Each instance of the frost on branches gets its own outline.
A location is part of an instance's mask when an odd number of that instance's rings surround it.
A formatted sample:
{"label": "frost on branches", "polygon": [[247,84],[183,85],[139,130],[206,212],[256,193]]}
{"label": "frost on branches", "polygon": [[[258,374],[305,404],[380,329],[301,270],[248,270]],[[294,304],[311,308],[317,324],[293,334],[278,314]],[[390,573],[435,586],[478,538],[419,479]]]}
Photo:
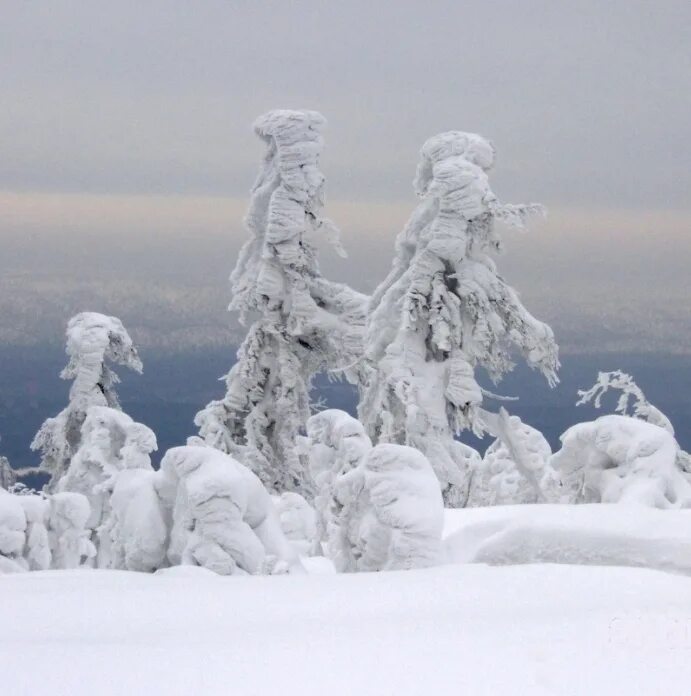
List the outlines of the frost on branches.
{"label": "frost on branches", "polygon": [[263,115],[254,124],[255,133],[267,144],[266,156],[254,188],[245,222],[251,236],[242,249],[231,277],[232,297],[230,309],[238,312],[243,323],[248,315],[258,315],[238,352],[237,362],[226,377],[227,391],[223,399],[212,402],[194,418],[203,439],[212,446],[241,460],[273,491],[295,490],[309,493],[309,480],[295,442],[309,415],[309,392],[312,375],[324,369],[337,369],[354,379],[353,366],[361,352],[366,298],[346,286],[324,280],[318,268],[314,240],[319,232],[337,243],[337,232],[331,222],[321,217],[324,177],[319,168],[325,119],[317,112],[277,110]]}
{"label": "frost on branches", "polygon": [[541,209],[538,205],[500,205],[490,187],[487,174],[495,159],[493,145],[478,135],[453,131],[432,137],[423,147],[415,181],[416,192],[423,200],[397,239],[392,271],[372,296],[365,343],[366,365],[369,369],[360,404],[360,415],[374,441],[411,445],[426,454],[434,466],[447,506],[462,506],[467,498],[472,452],[454,440],[454,435],[469,427],[478,434],[485,430],[482,414],[483,391],[475,379],[475,368],[483,367],[495,382],[513,367],[509,351],[516,348],[531,367],[539,369],[552,385],[557,381],[558,351],[551,329],[528,313],[514,290],[498,274],[491,254],[500,249],[500,238],[494,224],[499,220],[522,228],[525,217]]}
{"label": "frost on branches", "polygon": [[380,444],[368,452],[359,466],[338,478],[334,484],[335,498],[339,505],[338,518],[341,545],[332,556],[337,569],[344,572],[363,571],[401,570],[431,566],[440,562],[441,540],[444,517],[443,503],[437,478],[427,458],[414,448],[392,444]]}
{"label": "frost on branches", "polygon": [[164,480],[158,487],[172,520],[172,527],[168,557],[172,565],[198,565],[223,575],[292,572],[304,572],[296,552],[281,530],[280,521],[269,494],[255,474],[228,455],[206,446],[182,446],[168,450],[162,461],[160,474]]}
{"label": "frost on branches", "polygon": [[58,482],[66,472],[71,459],[79,447],[81,427],[90,406],[102,406],[119,409],[115,386],[120,380],[107,364],[109,362],[141,372],[142,364],[130,337],[119,319],[94,312],[84,312],[73,317],[68,323],[66,351],[70,361],[60,374],[61,378],[74,380],[70,390],[68,406],[55,417],[46,419],[31,444],[32,449],[41,451],[42,456],[41,469],[51,476],[47,489],[55,490]]}

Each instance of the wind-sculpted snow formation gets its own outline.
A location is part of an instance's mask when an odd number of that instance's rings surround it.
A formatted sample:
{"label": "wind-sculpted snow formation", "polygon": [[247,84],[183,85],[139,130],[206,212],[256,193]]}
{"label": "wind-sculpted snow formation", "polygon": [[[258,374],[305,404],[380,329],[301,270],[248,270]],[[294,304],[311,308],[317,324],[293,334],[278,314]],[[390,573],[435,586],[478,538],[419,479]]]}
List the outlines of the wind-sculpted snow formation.
{"label": "wind-sculpted snow formation", "polygon": [[601,502],[606,503],[635,503],[658,508],[691,508],[691,479],[677,465],[679,446],[670,432],[663,428],[636,418],[618,415],[606,415],[592,422],[580,423],[570,428],[561,436],[562,448],[552,456],[550,463],[559,476],[570,502],[579,503]]}
{"label": "wind-sculpted snow formation", "polygon": [[323,369],[339,370],[354,379],[362,347],[366,298],[346,286],[325,280],[320,274],[314,243],[318,232],[337,243],[337,231],[331,222],[322,217],[324,177],[319,167],[325,121],[318,112],[278,110],[263,115],[254,124],[255,133],[267,144],[267,152],[252,195],[245,223],[251,237],[243,247],[231,276],[232,298],[229,309],[238,312],[243,323],[249,315],[258,315],[238,352],[237,362],[226,377],[227,392],[223,399],[212,402],[194,418],[203,439],[212,446],[235,457],[251,468],[270,490],[280,492],[291,490],[309,493],[310,480],[297,451],[297,436],[309,416],[309,392],[312,376]]}
{"label": "wind-sculpted snow formation", "polygon": [[255,474],[228,455],[206,446],[186,446],[169,449],[162,461],[160,474],[164,480],[158,488],[172,520],[171,539],[167,557],[172,565],[198,565],[223,575],[292,572],[304,572],[296,551],[282,532],[279,519],[269,494]]}
{"label": "wind-sculpted snow formation", "polygon": [[357,467],[338,477],[334,483],[334,526],[341,534],[329,544],[332,560],[340,572],[400,570],[431,566],[439,563],[443,522],[443,501],[436,476],[429,462],[423,454],[413,448],[392,444],[382,444],[371,448]]}
{"label": "wind-sculpted snow formation", "polygon": [[66,352],[69,358],[68,364],[61,373],[61,378],[74,380],[70,390],[68,406],[55,417],[46,419],[31,444],[32,449],[41,451],[42,456],[41,469],[52,476],[47,489],[55,490],[60,479],[65,475],[70,463],[80,444],[81,428],[90,406],[99,406],[120,409],[115,387],[119,380],[107,363],[111,362],[141,372],[142,364],[130,337],[119,319],[94,312],[84,312],[73,317],[68,323]]}
{"label": "wind-sculpted snow formation", "polygon": [[497,220],[522,227],[525,217],[541,209],[535,205],[500,205],[490,187],[487,174],[494,162],[494,147],[479,135],[452,131],[430,138],[423,147],[415,181],[416,192],[423,200],[397,238],[393,268],[372,296],[365,343],[365,364],[368,369],[359,412],[373,441],[412,445],[428,456],[439,479],[446,505],[463,506],[467,497],[473,454],[453,437],[467,427],[479,434],[485,430],[482,413],[483,392],[475,378],[475,368],[484,368],[495,381],[512,368],[510,349],[516,347],[530,366],[540,370],[552,385],[557,381],[558,351],[551,329],[528,313],[514,290],[498,274],[491,254],[500,248]]}

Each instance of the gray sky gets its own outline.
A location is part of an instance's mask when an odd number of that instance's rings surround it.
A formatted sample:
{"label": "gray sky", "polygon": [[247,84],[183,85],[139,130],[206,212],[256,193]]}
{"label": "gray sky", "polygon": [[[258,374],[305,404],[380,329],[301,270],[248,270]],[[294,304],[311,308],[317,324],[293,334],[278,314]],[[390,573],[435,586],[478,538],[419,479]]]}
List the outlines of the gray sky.
{"label": "gray sky", "polygon": [[328,179],[328,212],[341,226],[352,258],[349,266],[325,254],[324,270],[368,290],[388,268],[393,237],[415,204],[411,186],[419,147],[429,135],[451,128],[479,132],[493,140],[499,153],[492,187],[506,201],[542,200],[553,213],[532,235],[512,241],[501,265],[535,313],[553,322],[565,349],[691,349],[688,267],[691,260],[691,46],[691,3],[668,1],[375,2],[85,1],[6,1],[0,17],[0,135],[3,153],[0,167],[0,341],[33,342],[57,334],[68,313],[90,302],[135,324],[143,341],[154,341],[157,330],[169,344],[228,340],[225,279],[242,236],[241,217],[263,148],[249,129],[255,116],[272,107],[319,109],[329,121],[323,167]]}

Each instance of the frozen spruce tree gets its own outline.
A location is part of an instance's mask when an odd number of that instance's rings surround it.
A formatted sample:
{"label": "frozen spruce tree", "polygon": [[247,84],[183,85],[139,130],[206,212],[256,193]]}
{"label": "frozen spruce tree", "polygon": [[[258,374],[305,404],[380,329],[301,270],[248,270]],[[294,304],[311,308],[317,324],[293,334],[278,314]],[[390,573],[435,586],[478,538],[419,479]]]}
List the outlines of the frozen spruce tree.
{"label": "frozen spruce tree", "polygon": [[247,464],[270,490],[309,493],[309,479],[298,452],[297,438],[309,415],[309,393],[312,376],[323,369],[343,369],[350,378],[362,349],[366,298],[346,286],[327,281],[320,275],[314,243],[320,233],[338,245],[336,228],[322,216],[324,176],[319,168],[325,119],[317,112],[277,110],[263,115],[254,124],[255,133],[265,142],[268,151],[253,189],[245,224],[251,236],[241,251],[231,278],[232,298],[229,309],[238,312],[242,323],[251,315],[254,320],[238,352],[237,362],[226,377],[226,395],[197,414],[195,421],[205,442]]}
{"label": "frozen spruce tree", "polygon": [[482,413],[483,392],[475,377],[476,368],[483,368],[495,382],[513,367],[511,352],[516,349],[531,367],[539,369],[552,385],[557,381],[558,351],[551,329],[528,312],[514,291],[498,273],[492,255],[501,248],[496,221],[522,227],[526,217],[542,209],[537,205],[501,205],[490,188],[487,174],[494,162],[494,146],[478,135],[453,131],[434,136],[424,144],[414,186],[422,201],[397,239],[393,268],[372,297],[365,342],[365,364],[368,372],[362,392],[360,415],[374,441],[416,446],[433,463],[447,506],[463,506],[467,497],[470,461],[476,454],[453,438],[466,427],[479,434],[488,429]]}
{"label": "frozen spruce tree", "polygon": [[41,469],[51,476],[47,488],[52,491],[68,469],[70,461],[80,445],[82,425],[91,406],[103,406],[120,409],[115,387],[120,380],[107,363],[125,366],[141,373],[142,365],[131,338],[119,319],[94,312],[85,312],[76,315],[69,321],[66,334],[67,339],[66,352],[70,360],[61,373],[61,378],[74,380],[70,390],[68,406],[56,416],[46,419],[31,444],[32,449],[41,451],[42,456]]}

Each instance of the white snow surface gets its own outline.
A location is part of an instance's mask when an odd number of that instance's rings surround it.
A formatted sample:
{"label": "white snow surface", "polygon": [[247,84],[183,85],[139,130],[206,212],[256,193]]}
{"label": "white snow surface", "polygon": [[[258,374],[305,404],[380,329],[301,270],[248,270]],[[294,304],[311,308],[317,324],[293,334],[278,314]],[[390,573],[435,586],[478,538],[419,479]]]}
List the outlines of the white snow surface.
{"label": "white snow surface", "polygon": [[[445,511],[446,519],[444,545],[448,563],[485,563],[499,565],[547,563],[630,566],[664,570],[691,575],[691,510],[660,510],[637,505],[609,504],[557,505],[538,504],[530,505],[501,506]],[[688,627],[691,641],[691,620]]]}
{"label": "white snow surface", "polygon": [[643,696],[684,692],[691,681],[691,579],[643,569],[549,565],[503,567],[457,565],[403,572],[302,576],[218,577],[199,567],[174,568],[154,575],[106,570],[50,571],[0,576],[0,665],[3,694],[41,696],[153,696],[297,694],[301,696],[463,694],[478,696]]}

